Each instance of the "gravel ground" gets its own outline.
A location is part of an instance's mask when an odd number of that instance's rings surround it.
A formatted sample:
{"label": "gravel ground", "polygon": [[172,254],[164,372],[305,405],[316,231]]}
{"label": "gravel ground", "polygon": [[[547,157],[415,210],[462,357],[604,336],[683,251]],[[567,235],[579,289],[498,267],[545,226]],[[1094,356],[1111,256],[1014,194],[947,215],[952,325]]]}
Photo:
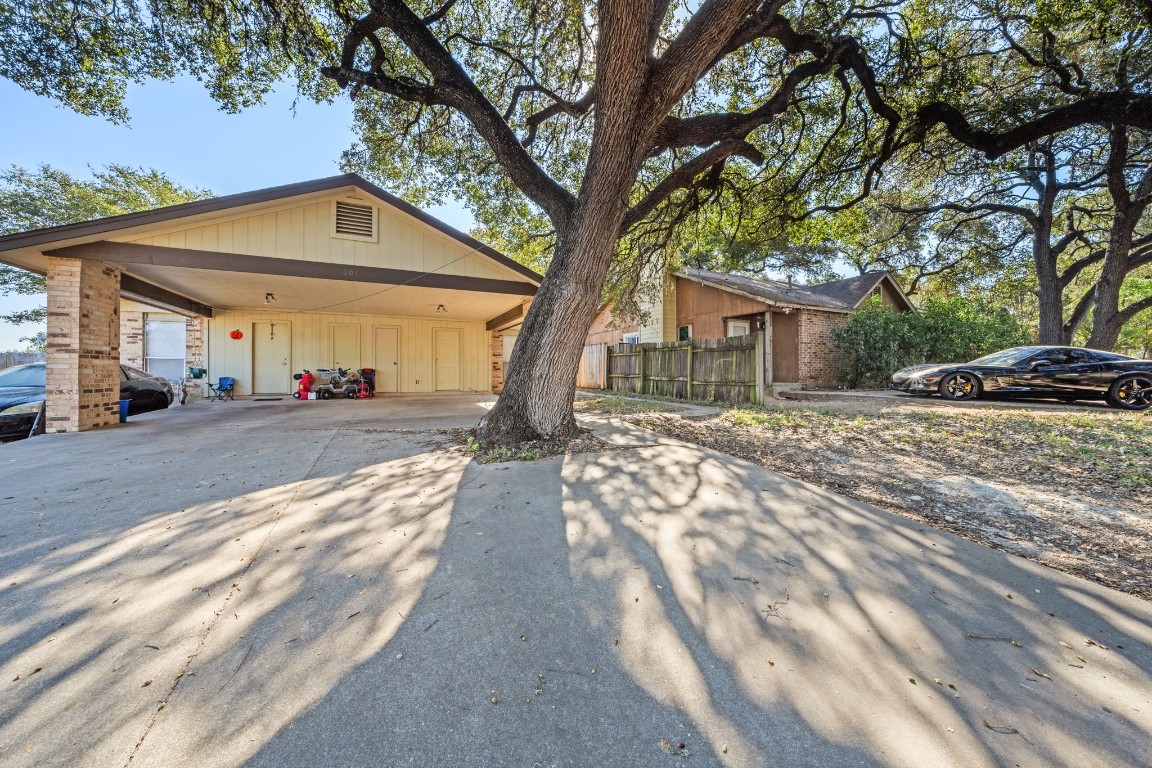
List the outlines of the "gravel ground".
{"label": "gravel ground", "polygon": [[[663,413],[640,413],[630,404],[627,420],[667,435],[715,449],[971,539],[1152,601],[1152,417],[1142,414],[1097,409],[1049,410],[1024,407],[960,408],[883,399],[845,398],[816,407],[779,401],[761,408],[729,409],[707,419],[689,419]],[[607,401],[602,408],[584,406],[584,410],[614,411]]]}

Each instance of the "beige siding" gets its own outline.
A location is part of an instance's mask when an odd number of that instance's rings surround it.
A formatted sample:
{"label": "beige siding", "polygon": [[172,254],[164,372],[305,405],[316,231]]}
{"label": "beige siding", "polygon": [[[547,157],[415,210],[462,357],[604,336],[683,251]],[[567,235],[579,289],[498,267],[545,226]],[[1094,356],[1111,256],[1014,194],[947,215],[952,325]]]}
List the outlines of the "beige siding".
{"label": "beige siding", "polygon": [[[252,349],[252,327],[254,322],[276,322],[291,323],[292,343],[290,365],[293,371],[329,367],[331,358],[331,325],[351,324],[360,326],[361,358],[363,367],[375,367],[374,326],[394,326],[400,328],[399,388],[401,392],[434,392],[433,369],[433,328],[452,328],[461,330],[461,386],[463,391],[488,392],[491,387],[491,340],[484,323],[420,318],[256,311],[256,310],[219,311],[208,322],[208,376],[213,382],[220,376],[231,376],[237,379],[237,395],[251,394],[253,370]],[[238,328],[245,336],[240,340],[232,340],[228,333]]]}
{"label": "beige siding", "polygon": [[372,201],[378,211],[379,221],[378,243],[331,237],[332,200],[328,199],[247,216],[220,219],[207,224],[167,232],[130,241],[141,244],[371,267],[381,267],[483,278],[524,280],[522,276],[478,253],[473,253],[463,244],[378,201]]}

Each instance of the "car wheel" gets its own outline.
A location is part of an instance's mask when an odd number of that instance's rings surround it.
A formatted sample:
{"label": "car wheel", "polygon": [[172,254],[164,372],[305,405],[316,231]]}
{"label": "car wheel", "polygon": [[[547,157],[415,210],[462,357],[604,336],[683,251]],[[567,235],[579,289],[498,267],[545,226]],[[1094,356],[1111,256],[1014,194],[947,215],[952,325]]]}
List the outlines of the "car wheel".
{"label": "car wheel", "polygon": [[1125,410],[1145,410],[1152,406],[1152,374],[1128,374],[1117,379],[1109,389],[1106,400],[1113,407]]}
{"label": "car wheel", "polygon": [[319,395],[320,399],[326,400],[331,399],[333,393],[329,390],[325,389],[320,391]]}
{"label": "car wheel", "polygon": [[168,408],[170,404],[167,395],[163,393],[157,393],[153,399],[151,410],[163,410]]}
{"label": "car wheel", "polygon": [[938,391],[941,397],[947,400],[958,401],[972,400],[980,395],[980,382],[976,376],[969,373],[960,372],[947,375],[938,383]]}

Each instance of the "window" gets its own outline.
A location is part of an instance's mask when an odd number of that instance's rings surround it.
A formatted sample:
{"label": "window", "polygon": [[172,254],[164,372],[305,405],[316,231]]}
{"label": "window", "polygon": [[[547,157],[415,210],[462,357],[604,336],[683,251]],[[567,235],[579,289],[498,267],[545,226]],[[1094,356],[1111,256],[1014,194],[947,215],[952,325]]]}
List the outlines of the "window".
{"label": "window", "polygon": [[640,333],[630,333],[623,336],[623,343],[628,344],[640,344]]}
{"label": "window", "polygon": [[170,317],[146,315],[145,320],[144,346],[145,352],[145,369],[149,374],[176,382],[185,375],[186,323],[184,318],[174,319]]}
{"label": "window", "polygon": [[750,322],[746,320],[727,320],[727,337],[747,336],[750,332]]}
{"label": "window", "polygon": [[679,326],[677,332],[677,341],[686,341],[692,338],[692,325],[686,325],[684,326]]}
{"label": "window", "polygon": [[332,236],[340,238],[362,240],[375,242],[377,238],[376,217],[376,210],[373,206],[338,200],[334,202]]}

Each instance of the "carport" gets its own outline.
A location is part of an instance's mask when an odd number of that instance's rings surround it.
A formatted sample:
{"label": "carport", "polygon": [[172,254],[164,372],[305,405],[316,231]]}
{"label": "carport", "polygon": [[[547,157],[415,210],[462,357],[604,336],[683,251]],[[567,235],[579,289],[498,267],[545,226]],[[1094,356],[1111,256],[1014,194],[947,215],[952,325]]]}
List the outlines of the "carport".
{"label": "carport", "polygon": [[207,367],[209,378],[234,377],[237,395],[289,393],[292,373],[308,367],[375,368],[381,393],[500,392],[507,343],[519,325],[541,276],[352,173],[340,176],[8,236],[0,238],[0,261],[48,276],[48,371],[47,432],[83,431],[117,422],[121,337],[130,338],[121,321],[140,304],[190,318],[188,365]]}

